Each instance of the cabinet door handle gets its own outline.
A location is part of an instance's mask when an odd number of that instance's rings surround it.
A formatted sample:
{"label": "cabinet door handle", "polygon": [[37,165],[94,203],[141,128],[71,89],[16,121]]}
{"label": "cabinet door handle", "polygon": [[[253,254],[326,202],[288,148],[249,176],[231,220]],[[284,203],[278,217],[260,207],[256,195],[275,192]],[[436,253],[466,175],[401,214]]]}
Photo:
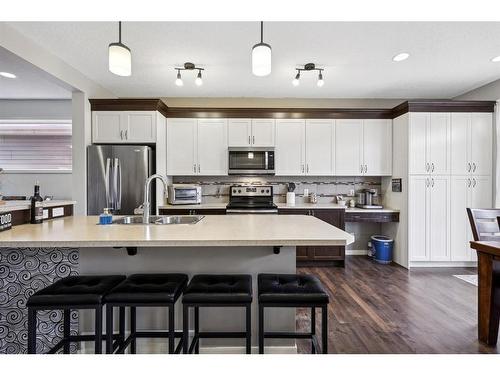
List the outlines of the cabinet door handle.
{"label": "cabinet door handle", "polygon": [[467,164],[467,172],[470,172],[471,170],[471,164],[469,161]]}
{"label": "cabinet door handle", "polygon": [[434,187],[434,179],[432,177],[431,181],[432,179],[432,187]]}
{"label": "cabinet door handle", "polygon": [[364,172],[367,173],[367,164],[365,164]]}
{"label": "cabinet door handle", "polygon": [[429,163],[426,163],[425,169],[427,173],[429,170]]}
{"label": "cabinet door handle", "polygon": [[307,173],[309,173],[309,164],[307,164],[306,169]]}
{"label": "cabinet door handle", "polygon": [[477,186],[476,185],[476,181],[474,177],[473,182],[473,187]]}
{"label": "cabinet door handle", "polygon": [[251,142],[251,137],[249,134],[248,139],[248,143],[250,146]]}
{"label": "cabinet door handle", "polygon": [[363,173],[363,165],[360,165],[360,173]]}
{"label": "cabinet door handle", "polygon": [[125,130],[125,139],[129,140],[128,139],[128,130]]}
{"label": "cabinet door handle", "polygon": [[467,179],[467,187],[470,187],[471,185],[471,180],[469,179]]}
{"label": "cabinet door handle", "polygon": [[195,174],[196,172],[196,164],[193,164],[193,170]]}
{"label": "cabinet door handle", "polygon": [[255,136],[252,136],[252,144],[255,144]]}
{"label": "cabinet door handle", "polygon": [[201,173],[201,168],[199,163],[198,166],[198,173]]}
{"label": "cabinet door handle", "polygon": [[432,167],[431,171],[434,172],[435,168],[434,163],[431,163]]}
{"label": "cabinet door handle", "polygon": [[429,187],[429,180],[430,179],[426,178],[425,183],[426,187]]}
{"label": "cabinet door handle", "polygon": [[304,173],[304,166],[302,163],[301,168],[301,173]]}
{"label": "cabinet door handle", "polygon": [[474,173],[476,170],[476,164],[474,163],[472,163],[472,168]]}
{"label": "cabinet door handle", "polygon": [[123,130],[120,130],[120,139],[123,140]]}

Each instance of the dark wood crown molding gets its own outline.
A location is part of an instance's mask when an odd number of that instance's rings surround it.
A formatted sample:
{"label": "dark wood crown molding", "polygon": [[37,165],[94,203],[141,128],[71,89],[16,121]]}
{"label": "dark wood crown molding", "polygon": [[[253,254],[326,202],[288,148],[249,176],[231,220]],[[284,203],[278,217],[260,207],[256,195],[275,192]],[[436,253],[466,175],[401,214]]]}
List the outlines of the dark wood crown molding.
{"label": "dark wood crown molding", "polygon": [[169,107],[160,99],[129,98],[125,99],[90,99],[91,111],[155,110],[169,118],[262,118],[285,119],[392,119],[408,112],[494,112],[496,101],[434,100],[412,100],[406,101],[391,109],[343,108],[256,108],[228,107],[224,108],[204,107]]}
{"label": "dark wood crown molding", "polygon": [[89,99],[91,106],[91,111],[118,111],[133,110],[158,111],[167,117],[167,106],[161,99],[153,98],[124,98],[122,99]]}

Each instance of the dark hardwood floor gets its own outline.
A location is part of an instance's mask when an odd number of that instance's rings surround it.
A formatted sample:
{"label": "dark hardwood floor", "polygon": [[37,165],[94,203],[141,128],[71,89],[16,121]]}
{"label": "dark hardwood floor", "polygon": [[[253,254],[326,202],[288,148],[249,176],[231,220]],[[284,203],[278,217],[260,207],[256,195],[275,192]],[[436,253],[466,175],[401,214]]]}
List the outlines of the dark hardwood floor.
{"label": "dark hardwood floor", "polygon": [[[477,287],[452,276],[456,274],[474,274],[477,270],[468,268],[452,268],[414,269],[410,271],[395,265],[378,265],[367,257],[357,256],[348,256],[345,268],[335,267],[298,267],[298,273],[308,273],[318,275],[330,293],[329,318],[329,353],[498,353],[500,348],[496,347],[491,348],[479,343],[477,339]],[[297,330],[309,330],[309,309],[297,309]],[[310,344],[304,340],[297,340],[299,352],[310,353]],[[317,310],[317,332],[320,332],[320,310]]]}

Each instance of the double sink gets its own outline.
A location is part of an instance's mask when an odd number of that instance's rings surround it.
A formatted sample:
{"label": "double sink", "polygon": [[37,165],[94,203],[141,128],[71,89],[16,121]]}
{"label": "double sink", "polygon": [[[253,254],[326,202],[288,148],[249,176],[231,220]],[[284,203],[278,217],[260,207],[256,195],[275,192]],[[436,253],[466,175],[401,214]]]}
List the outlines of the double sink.
{"label": "double sink", "polygon": [[169,216],[165,215],[160,215],[158,216],[149,216],[149,223],[143,223],[143,216],[127,216],[115,219],[112,223],[114,224],[131,225],[147,225],[151,224],[156,225],[163,225],[186,224],[195,224],[205,217],[202,215],[173,215]]}

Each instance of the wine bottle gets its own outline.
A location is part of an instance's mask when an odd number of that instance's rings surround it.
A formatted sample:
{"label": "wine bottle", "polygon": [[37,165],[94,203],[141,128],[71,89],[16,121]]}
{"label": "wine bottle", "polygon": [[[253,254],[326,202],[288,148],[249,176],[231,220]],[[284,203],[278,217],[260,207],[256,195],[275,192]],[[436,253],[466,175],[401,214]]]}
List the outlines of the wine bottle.
{"label": "wine bottle", "polygon": [[42,204],[43,200],[41,196],[40,195],[40,185],[38,181],[35,183],[34,190],[34,194],[31,198],[31,210],[30,215],[31,213],[30,222],[33,224],[41,224],[43,221],[43,206]]}

